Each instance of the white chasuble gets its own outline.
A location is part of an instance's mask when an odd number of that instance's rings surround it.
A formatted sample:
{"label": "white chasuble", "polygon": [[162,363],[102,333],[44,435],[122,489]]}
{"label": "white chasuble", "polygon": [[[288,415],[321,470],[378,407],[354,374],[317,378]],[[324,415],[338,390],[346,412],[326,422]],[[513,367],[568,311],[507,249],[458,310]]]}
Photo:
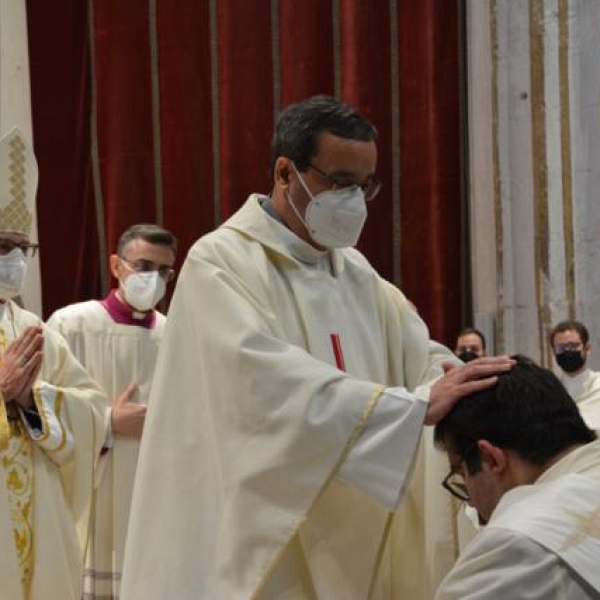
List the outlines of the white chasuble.
{"label": "white chasuble", "polygon": [[[72,355],[63,339],[45,327],[42,368],[32,390],[35,403],[36,420],[27,419],[26,410],[13,403],[0,407],[0,538],[3,550],[0,565],[0,600],[81,600],[83,567],[83,550],[87,541],[91,498],[96,463],[104,436],[104,423],[101,407],[104,401],[100,391]],[[3,317],[0,323],[0,351],[2,355],[9,344],[29,326],[42,324],[37,317],[9,302],[4,305]]]}
{"label": "white chasuble", "polygon": [[[349,249],[331,251],[326,256],[310,257],[316,251],[296,238],[261,207],[263,197],[251,196],[241,210],[219,229],[198,241],[188,254],[172,302],[154,381],[134,493],[121,592],[123,600],[162,599],[259,599],[264,600],[425,598],[422,577],[427,574],[425,530],[438,524],[435,514],[428,523],[396,525],[395,516],[369,487],[351,484],[370,456],[381,458],[379,483],[395,479],[395,497],[403,496],[417,517],[430,516],[426,507],[414,508],[415,498],[436,497],[451,506],[438,480],[430,487],[429,476],[415,471],[416,490],[406,484],[418,445],[428,392],[426,384],[441,373],[441,362],[453,359],[448,350],[430,341],[426,327],[398,290],[380,278],[359,252]],[[390,439],[371,422],[392,409],[400,433]],[[417,469],[428,469],[433,450],[427,440],[420,448]],[[400,587],[418,590],[414,596],[400,595]],[[392,563],[392,551],[401,559]]]}

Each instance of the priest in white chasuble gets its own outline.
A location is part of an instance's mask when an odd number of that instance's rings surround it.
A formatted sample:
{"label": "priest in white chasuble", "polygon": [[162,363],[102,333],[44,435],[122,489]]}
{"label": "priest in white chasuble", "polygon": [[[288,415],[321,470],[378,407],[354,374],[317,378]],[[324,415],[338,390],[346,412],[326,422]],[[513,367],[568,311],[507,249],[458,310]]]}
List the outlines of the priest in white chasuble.
{"label": "priest in white chasuble", "polygon": [[38,247],[29,240],[33,205],[38,179],[35,157],[19,131],[14,129],[0,141],[0,544],[3,550],[0,565],[0,600],[80,600],[82,592],[83,564],[83,549],[87,541],[91,494],[93,488],[94,470],[105,433],[101,409],[104,399],[100,390],[69,350],[63,338],[43,325],[37,316],[20,308],[10,299],[19,295],[26,267],[26,260]]}
{"label": "priest in white chasuble", "polygon": [[154,308],[165,294],[167,283],[173,279],[177,242],[172,233],[154,224],[137,224],[128,228],[120,237],[115,253],[110,256],[111,271],[119,285],[106,298],[73,304],[56,311],[47,323],[62,334],[73,352],[106,393],[105,419],[110,433],[104,445],[94,497],[92,520],[92,534],[86,551],[84,600],[119,598],[122,565],[134,477],[150,388],[165,324],[165,316]]}
{"label": "priest in white chasuble", "polygon": [[253,195],[223,227],[199,240],[190,250],[176,288],[155,375],[134,492],[121,589],[123,600],[160,599],[362,599],[420,598],[396,592],[426,571],[408,572],[402,564],[390,565],[391,544],[402,544],[408,565],[424,562],[423,528],[398,532],[394,526],[395,511],[406,492],[423,423],[433,424],[469,389],[491,385],[496,371],[511,368],[508,358],[485,359],[452,369],[436,381],[452,353],[429,339],[426,327],[398,290],[380,278],[355,246],[366,217],[366,203],[377,195],[375,128],[351,108],[330,97],[315,97],[285,110],[279,119],[273,147],[273,188],[271,196]]}

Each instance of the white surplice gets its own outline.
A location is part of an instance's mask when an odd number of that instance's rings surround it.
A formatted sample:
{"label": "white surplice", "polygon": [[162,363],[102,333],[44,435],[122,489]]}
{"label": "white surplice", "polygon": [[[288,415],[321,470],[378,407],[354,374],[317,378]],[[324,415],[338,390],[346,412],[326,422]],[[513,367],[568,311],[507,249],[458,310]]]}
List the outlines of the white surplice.
{"label": "white surplice", "polygon": [[469,545],[453,569],[440,586],[436,600],[503,600],[522,597],[531,600],[587,600],[600,599],[600,443],[596,441],[572,451],[542,474],[534,484],[513,488],[502,497],[488,524]]}
{"label": "white surplice", "polygon": [[[147,404],[165,319],[164,315],[155,311],[155,322],[152,328],[116,323],[99,301],[89,301],[68,306],[55,312],[47,323],[64,336],[73,352],[106,393],[105,419],[109,422],[112,403],[132,381],[139,386],[133,401]],[[133,484],[139,451],[139,440],[113,436],[110,450],[102,456],[93,504],[92,533],[86,556],[84,598],[118,598]]]}
{"label": "white surplice", "polygon": [[[32,391],[40,421],[28,419],[24,410],[13,403],[7,406],[0,404],[0,543],[3,549],[0,564],[0,600],[80,600],[83,580],[83,552],[87,539],[94,470],[104,437],[103,397],[99,389],[71,353],[62,337],[44,326],[43,363]],[[4,353],[8,345],[30,325],[41,325],[39,318],[9,302],[2,305],[2,317],[0,321],[0,352]]]}
{"label": "white surplice", "polygon": [[575,401],[585,422],[590,428],[595,430],[600,434],[600,372],[595,372],[588,369],[574,377],[563,374],[561,380]]}
{"label": "white surplice", "polygon": [[[434,451],[429,431],[414,459],[429,391],[425,384],[441,374],[441,362],[454,360],[448,350],[430,340],[426,326],[397,289],[380,278],[359,252],[350,248],[323,254],[301,241],[260,206],[266,198],[252,195],[241,209],[218,230],[204,237],[190,250],[175,290],[154,382],[134,493],[121,592],[123,600],[179,599],[357,599],[428,598],[424,578],[444,575],[434,566],[441,551],[445,570],[453,562],[456,549],[450,517],[453,506],[439,483],[448,467],[440,452]],[[397,518],[389,510],[404,493],[404,502]],[[414,482],[407,491],[405,484],[411,468],[416,468]]]}

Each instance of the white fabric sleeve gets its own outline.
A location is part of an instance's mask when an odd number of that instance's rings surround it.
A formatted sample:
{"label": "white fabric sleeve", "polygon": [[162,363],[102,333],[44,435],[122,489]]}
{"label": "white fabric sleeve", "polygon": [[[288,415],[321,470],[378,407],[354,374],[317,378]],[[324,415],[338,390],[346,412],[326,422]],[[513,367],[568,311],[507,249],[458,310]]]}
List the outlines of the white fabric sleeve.
{"label": "white fabric sleeve", "polygon": [[484,530],[476,537],[441,583],[435,595],[435,600],[505,600],[520,597],[536,600],[563,598],[571,600],[583,600],[597,597],[590,586],[585,582],[553,553],[525,536],[495,527],[493,530]]}
{"label": "white fabric sleeve", "polygon": [[420,436],[429,398],[429,385],[416,387],[415,393],[410,393],[404,388],[386,388],[363,431],[338,471],[337,479],[345,484],[359,489],[390,510],[395,510],[400,503],[405,485],[411,473],[413,460]]}
{"label": "white fabric sleeve", "polygon": [[21,408],[21,419],[30,437],[46,454],[56,465],[63,466],[72,458],[74,447],[74,441],[73,434],[69,426],[66,406],[62,390],[50,384],[41,381],[35,383],[32,388],[32,392],[41,423],[41,428],[32,427]]}

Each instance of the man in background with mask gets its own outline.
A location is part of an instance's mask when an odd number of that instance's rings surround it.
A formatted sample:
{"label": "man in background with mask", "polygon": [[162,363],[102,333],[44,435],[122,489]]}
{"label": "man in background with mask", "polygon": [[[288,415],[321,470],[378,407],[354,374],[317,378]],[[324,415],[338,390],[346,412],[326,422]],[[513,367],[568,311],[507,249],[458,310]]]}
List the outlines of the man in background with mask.
{"label": "man in background with mask", "polygon": [[3,549],[0,564],[0,599],[5,600],[81,600],[83,578],[83,548],[87,539],[94,471],[105,434],[103,412],[104,398],[101,391],[73,356],[62,337],[44,326],[38,317],[18,307],[12,300],[20,294],[28,257],[38,249],[29,239],[38,177],[37,164],[28,143],[17,129],[12,129],[0,142],[0,545]]}
{"label": "man in background with mask", "polygon": [[464,362],[469,362],[481,357],[486,356],[486,341],[482,332],[477,329],[469,327],[461,330],[457,337],[455,353],[458,358]]}
{"label": "man in background with mask", "polygon": [[95,497],[93,520],[93,533],[87,551],[85,577],[84,598],[110,598],[119,596],[122,563],[138,449],[146,413],[146,406],[166,318],[154,308],[165,294],[166,284],[174,278],[174,266],[178,242],[169,231],[152,224],[138,224],[127,229],[120,237],[116,254],[110,255],[110,268],[119,285],[105,299],[74,304],[56,311],[47,323],[62,334],[77,357],[106,392],[109,403],[104,409],[109,434],[105,442]]}
{"label": "man in background with mask", "polygon": [[[400,540],[393,544],[394,517],[413,466],[418,487],[425,473],[423,463],[414,464],[423,423],[434,423],[469,389],[492,385],[494,373],[511,367],[509,358],[485,359],[454,369],[431,385],[443,372],[442,363],[455,360],[448,350],[429,340],[427,328],[398,289],[380,278],[355,246],[366,218],[366,203],[377,196],[375,128],[352,108],[332,98],[319,96],[289,107],[279,117],[273,142],[272,167],[273,188],[270,196],[255,194],[223,226],[199,240],[190,250],[176,288],[155,379],[137,475],[124,568],[121,600],[176,598],[183,600],[306,598],[364,599],[425,598],[426,579],[436,578],[427,559],[422,514],[406,516],[399,527]],[[430,498],[421,497],[406,503],[417,513]],[[455,557],[447,546],[448,569]]]}
{"label": "man in background with mask", "polygon": [[587,425],[591,428],[600,431],[600,372],[591,371],[586,365],[588,357],[592,350],[587,329],[580,321],[568,320],[560,323],[554,327],[550,334],[550,341],[556,361],[561,371],[561,381],[571,396],[575,401]]}

